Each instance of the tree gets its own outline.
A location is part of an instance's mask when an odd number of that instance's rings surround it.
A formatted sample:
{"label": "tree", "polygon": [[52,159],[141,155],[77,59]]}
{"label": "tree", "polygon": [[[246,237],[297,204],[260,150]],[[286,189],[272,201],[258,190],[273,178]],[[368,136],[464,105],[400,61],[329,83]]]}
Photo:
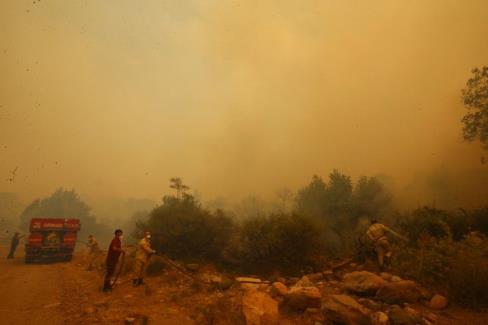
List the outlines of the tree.
{"label": "tree", "polygon": [[98,237],[111,236],[111,230],[106,226],[97,223],[95,216],[91,214],[91,208],[79,198],[78,194],[73,190],[65,190],[60,188],[47,198],[34,200],[31,204],[27,206],[21,215],[22,228],[27,229],[32,218],[73,218],[80,219],[82,225],[81,230],[81,236],[91,233]]}
{"label": "tree", "polygon": [[357,182],[355,186],[352,198],[354,207],[354,213],[357,219],[362,216],[374,217],[374,218],[378,217],[391,205],[392,195],[376,177],[370,177],[362,176]]}
{"label": "tree", "polygon": [[176,196],[179,200],[180,199],[187,193],[185,192],[191,188],[186,185],[184,185],[182,179],[178,177],[174,177],[170,179],[170,188],[175,189],[176,191]]}
{"label": "tree", "polygon": [[479,139],[484,148],[488,150],[488,66],[485,66],[480,69],[476,68],[472,70],[473,76],[467,81],[466,88],[462,90],[462,95],[463,103],[469,111],[463,118],[462,121],[464,123],[463,132],[464,139],[468,141]]}
{"label": "tree", "polygon": [[316,216],[322,216],[324,212],[324,201],[327,195],[327,185],[320,176],[314,175],[311,182],[306,186],[298,191],[297,198],[296,197],[298,211],[299,211],[307,215]]}
{"label": "tree", "polygon": [[351,198],[353,187],[350,176],[345,175],[340,173],[337,169],[334,169],[332,173],[329,174],[329,181],[327,189],[327,213],[330,215],[338,216],[346,214],[349,212],[351,203]]}
{"label": "tree", "polygon": [[217,260],[221,258],[222,251],[233,234],[233,221],[221,211],[211,212],[202,208],[199,202],[192,195],[186,194],[180,199],[174,196],[165,196],[161,205],[150,212],[145,221],[141,221],[137,222],[137,227],[139,234],[146,230],[150,230],[153,236],[153,246],[156,250],[164,252],[175,258],[183,258],[194,259],[207,258],[213,260]]}

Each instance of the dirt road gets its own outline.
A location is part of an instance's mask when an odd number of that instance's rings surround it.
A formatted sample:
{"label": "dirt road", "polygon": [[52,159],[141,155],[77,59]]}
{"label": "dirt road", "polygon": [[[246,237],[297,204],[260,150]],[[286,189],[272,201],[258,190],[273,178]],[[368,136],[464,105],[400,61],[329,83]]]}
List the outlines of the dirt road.
{"label": "dirt road", "polygon": [[63,324],[123,324],[127,317],[142,317],[147,323],[167,325],[171,324],[188,325],[195,323],[174,304],[162,303],[160,295],[150,293],[147,286],[139,288],[133,288],[127,281],[111,293],[104,293],[99,290],[102,283],[103,271],[101,267],[98,271],[86,271],[84,258],[84,254],[77,254],[71,263],[33,264],[25,265],[23,257],[23,248],[19,246],[16,259],[6,260],[7,248],[0,245],[0,324],[13,325],[22,324],[47,324],[52,325]]}
{"label": "dirt road", "polygon": [[62,291],[60,285],[62,271],[63,267],[55,264],[41,265],[26,265],[23,260],[22,247],[19,248],[16,258],[8,260],[4,257],[8,254],[6,247],[0,247],[0,324],[62,324],[62,316],[56,307],[61,300]]}

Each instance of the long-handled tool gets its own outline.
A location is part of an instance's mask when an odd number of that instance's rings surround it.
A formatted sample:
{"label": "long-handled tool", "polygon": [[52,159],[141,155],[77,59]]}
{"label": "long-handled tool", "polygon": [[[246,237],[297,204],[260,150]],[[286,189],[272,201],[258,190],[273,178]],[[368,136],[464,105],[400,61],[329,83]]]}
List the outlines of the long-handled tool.
{"label": "long-handled tool", "polygon": [[111,286],[113,287],[115,286],[118,279],[124,266],[125,262],[125,253],[122,253],[121,259],[118,264],[118,270],[116,270],[114,278],[111,281]]}
{"label": "long-handled tool", "polygon": [[172,267],[181,273],[186,277],[192,281],[196,279],[195,276],[188,272],[183,268],[175,262],[166,256],[160,253],[155,253],[155,255],[159,256],[163,261],[166,264]]}

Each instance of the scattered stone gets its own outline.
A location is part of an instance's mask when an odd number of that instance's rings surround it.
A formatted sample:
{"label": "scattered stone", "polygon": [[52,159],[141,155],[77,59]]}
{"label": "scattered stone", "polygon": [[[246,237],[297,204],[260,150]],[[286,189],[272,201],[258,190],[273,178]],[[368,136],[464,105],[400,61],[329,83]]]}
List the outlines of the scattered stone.
{"label": "scattered stone", "polygon": [[431,299],[428,305],[430,309],[440,310],[446,308],[448,304],[448,300],[444,296],[437,294],[435,294]]}
{"label": "scattered stone", "polygon": [[433,323],[437,322],[438,318],[438,316],[432,313],[428,313],[423,316],[429,321]]}
{"label": "scattered stone", "polygon": [[393,282],[399,282],[403,280],[401,277],[395,275],[393,276],[392,276],[390,281]]}
{"label": "scattered stone", "polygon": [[323,278],[329,279],[334,277],[334,272],[331,270],[326,270],[322,272]]}
{"label": "scattered stone", "polygon": [[258,283],[241,283],[240,286],[244,291],[251,290],[258,290],[260,286],[260,284]]}
{"label": "scattered stone", "polygon": [[381,304],[370,299],[364,298],[359,298],[357,301],[364,306],[369,309],[377,311],[381,309],[382,309],[382,304]]}
{"label": "scattered stone", "polygon": [[296,277],[291,277],[287,278],[286,282],[283,282],[288,286],[289,286],[293,285],[299,281],[300,279]]}
{"label": "scattered stone", "polygon": [[262,282],[261,280],[257,278],[245,277],[237,277],[235,280],[240,283],[253,283],[260,284]]}
{"label": "scattered stone", "polygon": [[133,298],[133,295],[129,294],[127,294],[122,297],[125,299],[129,299]]}
{"label": "scattered stone", "polygon": [[419,317],[420,319],[420,313],[416,310],[409,306],[405,306],[403,310],[407,313],[416,317]]}
{"label": "scattered stone", "polygon": [[419,317],[409,313],[398,306],[397,307],[396,305],[391,307],[389,314],[390,321],[392,325],[415,325],[420,323],[421,322],[421,318]]}
{"label": "scattered stone", "polygon": [[253,290],[248,290],[244,295],[242,301],[242,308],[245,319],[247,325],[266,325],[268,324],[273,325],[278,324],[279,320],[278,305],[277,301],[273,300],[270,296],[265,293],[261,291]]}
{"label": "scattered stone", "polygon": [[433,325],[434,323],[425,318],[423,318],[422,321],[422,325]]}
{"label": "scattered stone", "polygon": [[379,311],[378,311],[371,314],[371,324],[374,325],[388,325],[389,323],[389,319],[388,315],[383,312]]}
{"label": "scattered stone", "polygon": [[323,300],[321,309],[324,317],[330,322],[344,324],[370,324],[371,321],[369,316],[370,312],[369,310],[360,304],[353,298],[347,295],[326,295]]}
{"label": "scattered stone", "polygon": [[283,283],[279,282],[274,282],[272,285],[271,289],[271,293],[273,297],[275,297],[286,296],[288,292],[288,289]]}
{"label": "scattered stone", "polygon": [[125,324],[131,324],[135,323],[136,319],[135,317],[126,317],[125,320]]}
{"label": "scattered stone", "polygon": [[307,275],[308,279],[313,282],[317,282],[323,279],[323,274],[320,272],[316,273],[314,273]]}
{"label": "scattered stone", "polygon": [[321,294],[317,287],[309,287],[295,286],[290,289],[285,297],[281,307],[294,311],[303,311],[309,308],[320,308],[321,302]]}
{"label": "scattered stone", "polygon": [[54,303],[48,304],[43,306],[43,308],[55,308],[60,306],[62,304],[59,302]]}
{"label": "scattered stone", "polygon": [[415,282],[408,280],[403,280],[398,282],[392,282],[388,283],[379,289],[376,295],[376,298],[387,303],[392,304],[400,304],[406,302],[413,303],[419,300],[420,296],[421,297],[419,288]]}
{"label": "scattered stone", "polygon": [[234,282],[233,280],[228,278],[224,278],[221,282],[217,284],[217,288],[220,290],[227,290],[232,287],[232,286]]}
{"label": "scattered stone", "polygon": [[295,286],[298,287],[313,287],[314,285],[311,281],[308,276],[303,276],[300,280],[295,283]]}
{"label": "scattered stone", "polygon": [[391,281],[391,279],[393,275],[391,273],[385,272],[381,272],[380,275],[385,281]]}
{"label": "scattered stone", "polygon": [[345,289],[351,292],[363,294],[374,294],[382,287],[387,283],[384,279],[377,275],[373,273],[366,271],[356,271],[349,273],[345,274],[343,278],[343,282]]}

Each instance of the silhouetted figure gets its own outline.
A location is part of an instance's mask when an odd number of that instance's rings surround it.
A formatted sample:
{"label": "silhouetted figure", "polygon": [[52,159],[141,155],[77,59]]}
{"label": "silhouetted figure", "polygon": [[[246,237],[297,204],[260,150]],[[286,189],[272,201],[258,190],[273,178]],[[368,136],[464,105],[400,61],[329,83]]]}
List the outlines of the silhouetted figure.
{"label": "silhouetted figure", "polygon": [[106,261],[106,272],[104,282],[103,291],[110,291],[112,288],[111,279],[115,271],[116,266],[119,258],[121,254],[125,254],[125,251],[121,247],[121,242],[123,231],[118,228],[115,232],[115,236],[111,242],[109,248]]}
{"label": "silhouetted figure", "polygon": [[14,254],[17,247],[19,243],[21,238],[25,236],[21,235],[17,232],[15,232],[13,237],[12,237],[10,249],[9,253],[7,257],[9,259],[10,259],[14,258]]}
{"label": "silhouetted figure", "polygon": [[94,265],[96,264],[96,260],[100,253],[100,249],[97,241],[94,236],[90,234],[88,238],[87,246],[89,250],[89,260],[87,270],[91,270]]}

